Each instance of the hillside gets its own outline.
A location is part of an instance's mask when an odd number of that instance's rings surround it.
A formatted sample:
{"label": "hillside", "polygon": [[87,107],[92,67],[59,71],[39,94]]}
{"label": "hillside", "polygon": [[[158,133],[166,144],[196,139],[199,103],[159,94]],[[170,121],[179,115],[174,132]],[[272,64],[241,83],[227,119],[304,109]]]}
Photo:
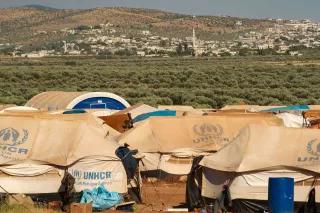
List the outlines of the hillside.
{"label": "hillside", "polygon": [[[111,8],[99,8],[82,10],[76,9],[55,9],[36,6],[25,6],[27,7],[0,9],[0,43],[30,44],[35,42],[40,43],[53,40],[60,40],[66,36],[60,31],[66,28],[71,29],[83,25],[96,25],[106,23],[112,23],[117,29],[117,31],[129,34],[134,34],[143,30],[149,30],[163,36],[183,38],[191,35],[192,27],[196,25],[197,31],[197,36],[202,39],[225,38],[239,32],[268,27],[272,25],[272,21],[229,17],[205,16],[198,16],[195,21],[192,16],[147,9]],[[236,26],[236,21],[241,21],[243,26],[239,27]],[[38,33],[45,31],[45,34]]]}

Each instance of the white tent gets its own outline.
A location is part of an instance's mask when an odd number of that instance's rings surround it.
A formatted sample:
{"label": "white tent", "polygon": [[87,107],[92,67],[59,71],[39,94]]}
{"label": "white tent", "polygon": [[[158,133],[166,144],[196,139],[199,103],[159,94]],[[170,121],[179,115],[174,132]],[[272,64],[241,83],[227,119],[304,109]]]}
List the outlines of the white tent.
{"label": "white tent", "polygon": [[295,201],[306,201],[309,192],[312,186],[316,186],[317,196],[315,201],[320,202],[320,191],[318,185],[315,180],[320,172],[320,166],[319,162],[320,152],[319,148],[320,140],[320,131],[313,129],[300,129],[271,126],[268,127],[259,125],[247,125],[241,132],[235,140],[216,153],[204,157],[200,163],[204,167],[202,193],[204,197],[216,198],[221,191],[223,185],[229,183],[232,199],[240,199],[267,200],[267,183],[269,177],[293,177],[296,183],[295,190]]}
{"label": "white tent", "polygon": [[134,128],[121,135],[118,140],[120,144],[128,144],[133,149],[137,149],[140,153],[144,153],[145,157],[141,160],[145,163],[141,167],[141,171],[156,170],[162,170],[169,173],[184,175],[189,173],[191,166],[193,157],[206,154],[217,151],[235,138],[241,129],[248,124],[253,123],[265,125],[275,125],[279,126],[283,125],[282,120],[272,115],[268,114],[214,114],[216,115],[204,116],[163,117],[154,117],[140,123]]}
{"label": "white tent", "polygon": [[[127,191],[126,181],[126,175],[121,160],[115,155],[115,151],[118,147],[117,143],[114,139],[116,132],[112,129],[101,122],[89,113],[72,115],[51,114],[45,113],[23,112],[25,113],[6,113],[0,114],[0,169],[3,175],[0,178],[0,184],[7,191],[11,193],[53,193],[57,192],[64,170],[68,170],[76,179],[75,187],[77,191],[88,188],[92,188],[100,184],[104,184],[108,190],[116,191],[123,193]],[[27,183],[30,185],[21,186]]]}
{"label": "white tent", "polygon": [[277,117],[282,119],[285,127],[296,128],[303,128],[304,126],[304,119],[302,115],[298,115],[290,113],[284,112],[286,113],[280,113],[276,115]]}
{"label": "white tent", "polygon": [[0,113],[11,112],[36,112],[40,110],[37,109],[32,107],[22,106],[11,106],[13,107],[9,107],[4,109],[0,111]]}

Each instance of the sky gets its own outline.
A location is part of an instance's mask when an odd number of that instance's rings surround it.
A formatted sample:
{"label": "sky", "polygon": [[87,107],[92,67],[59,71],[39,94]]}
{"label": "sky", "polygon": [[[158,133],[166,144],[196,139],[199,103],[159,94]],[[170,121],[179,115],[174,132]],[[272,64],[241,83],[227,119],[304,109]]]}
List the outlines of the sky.
{"label": "sky", "polygon": [[313,20],[320,21],[320,0],[0,0],[0,8],[21,6],[33,4],[37,4],[57,8],[79,8],[83,9],[87,8],[104,7],[126,7],[143,8],[156,9],[193,15],[223,15],[253,18],[273,18],[296,19],[301,19],[308,18]]}

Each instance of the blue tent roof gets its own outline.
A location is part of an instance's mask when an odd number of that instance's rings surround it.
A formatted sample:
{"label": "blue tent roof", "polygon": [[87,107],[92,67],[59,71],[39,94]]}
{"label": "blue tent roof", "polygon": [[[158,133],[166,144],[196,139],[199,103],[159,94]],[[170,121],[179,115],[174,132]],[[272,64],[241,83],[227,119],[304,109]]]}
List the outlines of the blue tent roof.
{"label": "blue tent roof", "polygon": [[136,117],[133,119],[133,123],[134,123],[148,119],[150,117],[161,116],[159,117],[172,116],[176,116],[176,111],[170,110],[160,110],[158,111],[157,111],[141,114]]}
{"label": "blue tent roof", "polygon": [[293,106],[280,107],[272,108],[265,110],[261,111],[264,112],[271,112],[286,111],[301,111],[308,110],[310,109],[308,105],[291,105]]}

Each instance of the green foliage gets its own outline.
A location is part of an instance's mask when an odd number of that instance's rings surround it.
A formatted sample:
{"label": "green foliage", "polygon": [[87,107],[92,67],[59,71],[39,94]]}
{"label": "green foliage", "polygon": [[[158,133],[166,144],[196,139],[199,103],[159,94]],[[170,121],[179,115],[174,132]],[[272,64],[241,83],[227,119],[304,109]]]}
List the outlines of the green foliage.
{"label": "green foliage", "polygon": [[77,30],[82,31],[85,30],[89,30],[92,28],[90,26],[82,25],[79,26],[74,29]]}
{"label": "green foliage", "polygon": [[288,49],[291,51],[299,51],[307,49],[308,48],[303,45],[298,45],[300,46],[292,46]]}
{"label": "green foliage", "polygon": [[2,47],[0,45],[0,56],[1,54],[6,55],[10,55],[14,50],[15,49],[14,46],[10,46]]}
{"label": "green foliage", "polygon": [[266,49],[258,49],[258,55],[277,55],[276,51],[270,48]]}
{"label": "green foliage", "polygon": [[320,104],[320,89],[318,85],[320,81],[320,65],[317,58],[310,58],[313,64],[300,57],[300,59],[280,56],[266,56],[262,57],[237,57],[215,58],[198,58],[184,57],[161,59],[163,58],[99,59],[84,57],[79,58],[71,57],[62,58],[24,59],[0,59],[0,103],[13,103],[21,105],[38,93],[51,90],[76,91],[101,91],[112,92],[124,97],[132,104],[142,102],[152,105],[191,105],[195,107],[212,108],[219,108],[227,104],[241,104],[239,103],[266,105],[299,104]]}
{"label": "green foliage", "polygon": [[123,49],[115,51],[115,53],[113,54],[120,56],[131,56],[136,54],[135,50],[133,50],[125,48],[126,49]]}

